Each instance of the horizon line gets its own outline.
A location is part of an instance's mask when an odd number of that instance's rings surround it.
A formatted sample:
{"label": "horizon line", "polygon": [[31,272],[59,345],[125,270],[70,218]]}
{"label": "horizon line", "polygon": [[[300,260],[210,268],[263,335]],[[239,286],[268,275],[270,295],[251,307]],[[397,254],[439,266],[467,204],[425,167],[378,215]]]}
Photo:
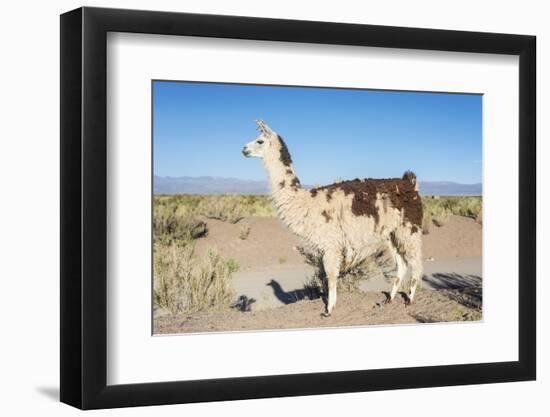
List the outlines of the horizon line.
{"label": "horizon line", "polygon": [[[179,178],[213,178],[231,180],[245,181],[258,182],[268,182],[267,179],[260,180],[256,179],[246,179],[235,177],[227,177],[211,175],[199,175],[201,176],[183,175],[177,176],[153,174],[153,177],[164,178],[178,179]],[[419,182],[429,182],[448,183],[452,183],[464,185],[481,185],[484,183],[482,181],[474,182],[462,182],[454,180],[425,180],[419,179]],[[339,182],[355,180],[356,179],[378,179],[401,178],[399,177],[363,177],[361,178],[358,177],[350,179],[343,179]]]}

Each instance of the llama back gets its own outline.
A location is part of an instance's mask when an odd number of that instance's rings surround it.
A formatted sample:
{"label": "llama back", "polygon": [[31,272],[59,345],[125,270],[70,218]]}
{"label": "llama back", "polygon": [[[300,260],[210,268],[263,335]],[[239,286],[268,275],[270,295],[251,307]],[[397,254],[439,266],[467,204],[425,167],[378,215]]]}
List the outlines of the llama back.
{"label": "llama back", "polygon": [[386,210],[381,210],[380,205],[385,207],[388,205],[402,213],[402,222],[404,226],[410,223],[413,233],[418,232],[422,223],[423,211],[421,199],[418,190],[418,184],[416,176],[412,171],[406,171],[402,178],[371,179],[371,178],[350,180],[311,189],[310,192],[312,196],[322,193],[326,195],[327,201],[331,200],[335,192],[341,191],[347,196],[352,195],[351,213],[357,216],[363,216],[372,217],[377,225],[386,214]]}

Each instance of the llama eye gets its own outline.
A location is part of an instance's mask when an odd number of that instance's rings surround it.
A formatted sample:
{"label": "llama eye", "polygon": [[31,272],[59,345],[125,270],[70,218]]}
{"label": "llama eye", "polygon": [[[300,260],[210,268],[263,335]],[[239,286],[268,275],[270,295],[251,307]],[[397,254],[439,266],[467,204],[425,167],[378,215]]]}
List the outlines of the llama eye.
{"label": "llama eye", "polygon": [[265,142],[262,140],[258,140],[257,142],[258,144],[262,144]]}

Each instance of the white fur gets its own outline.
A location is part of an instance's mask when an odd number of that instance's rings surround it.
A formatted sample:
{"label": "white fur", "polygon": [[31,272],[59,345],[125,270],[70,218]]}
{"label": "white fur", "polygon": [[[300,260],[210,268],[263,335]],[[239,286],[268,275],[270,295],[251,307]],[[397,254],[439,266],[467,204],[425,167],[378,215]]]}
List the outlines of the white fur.
{"label": "white fur", "polygon": [[286,166],[281,160],[281,151],[282,145],[277,135],[262,121],[257,121],[261,135],[243,148],[243,155],[261,158],[268,173],[273,201],[279,216],[285,225],[294,233],[303,239],[309,247],[321,254],[327,278],[328,298],[326,313],[331,314],[337,300],[337,279],[342,272],[373,256],[382,249],[388,250],[396,257],[397,273],[390,295],[390,302],[395,295],[409,266],[411,270],[409,301],[413,300],[416,287],[422,277],[421,244],[421,232],[412,233],[412,223],[403,223],[403,213],[391,206],[378,194],[376,204],[380,215],[377,223],[372,216],[354,215],[351,208],[353,196],[337,188],[327,200],[327,190],[319,190],[316,196],[292,182],[297,178],[292,164]]}

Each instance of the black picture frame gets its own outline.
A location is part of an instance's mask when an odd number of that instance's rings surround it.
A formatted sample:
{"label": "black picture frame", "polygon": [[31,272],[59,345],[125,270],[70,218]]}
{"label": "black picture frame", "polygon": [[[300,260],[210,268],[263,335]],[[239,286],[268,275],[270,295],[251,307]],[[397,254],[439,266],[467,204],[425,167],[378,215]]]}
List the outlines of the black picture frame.
{"label": "black picture frame", "polygon": [[[163,12],[92,8],[84,7],[61,15],[61,306],[60,310],[61,324],[61,401],[82,409],[104,408],[291,396],[533,380],[536,376],[536,130],[536,38],[531,36],[364,25]],[[107,179],[106,42],[108,32],[122,32],[362,46],[517,55],[519,59],[519,331],[519,361],[507,362],[265,376],[118,385],[109,386],[106,382],[107,368],[107,284]]]}

